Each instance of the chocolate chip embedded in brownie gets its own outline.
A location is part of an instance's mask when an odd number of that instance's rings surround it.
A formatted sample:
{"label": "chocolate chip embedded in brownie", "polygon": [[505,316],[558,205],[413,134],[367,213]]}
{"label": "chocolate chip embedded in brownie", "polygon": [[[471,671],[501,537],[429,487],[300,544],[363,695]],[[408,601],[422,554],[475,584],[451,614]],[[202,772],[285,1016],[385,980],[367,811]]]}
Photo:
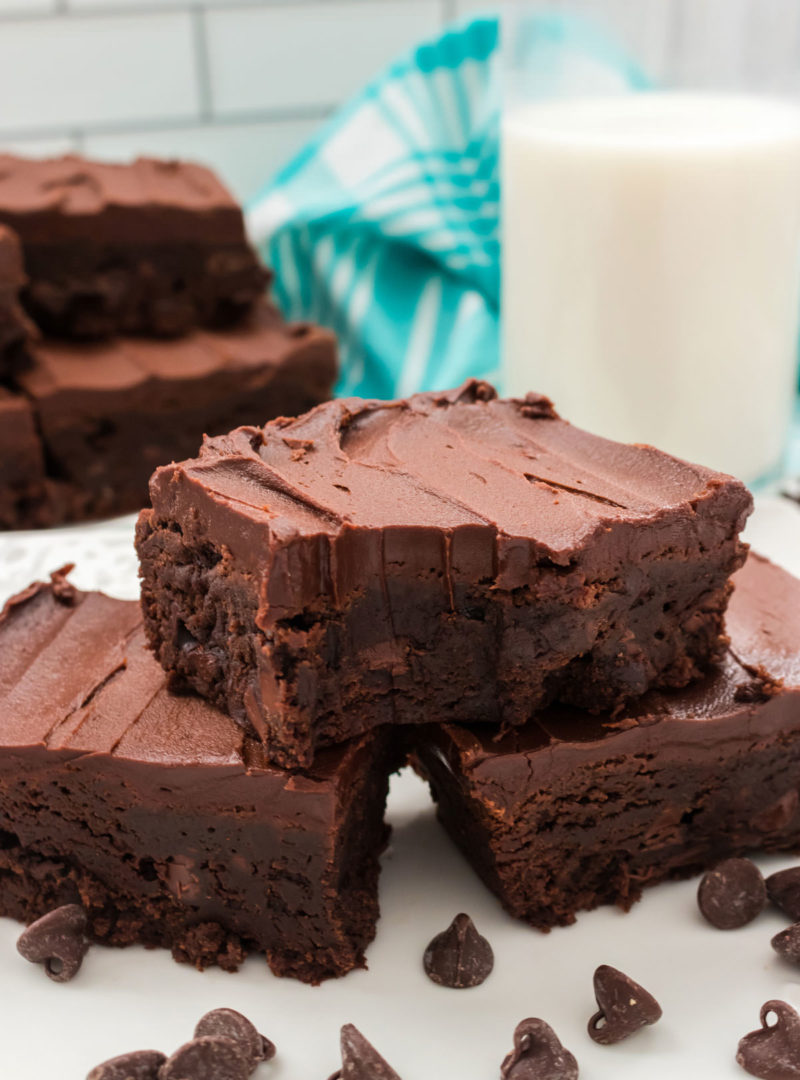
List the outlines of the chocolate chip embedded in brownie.
{"label": "chocolate chip embedded in brownie", "polygon": [[246,313],[264,292],[269,276],[246,240],[242,210],[211,171],[195,164],[141,158],[130,164],[100,163],[72,155],[51,160],[31,160],[5,154],[0,155],[0,222],[14,229],[22,241],[28,284],[23,293],[25,305],[40,327],[50,335],[96,339],[120,333],[139,333],[170,337],[186,332],[194,327],[228,325]]}
{"label": "chocolate chip embedded in brownie", "polygon": [[641,446],[624,446],[590,435],[561,420],[543,397],[502,401],[486,383],[470,381],[457,390],[392,402],[337,400],[304,415],[206,441],[199,458],[159,468],[150,485],[152,508],[140,518],[138,534],[147,633],[159,659],[176,683],[194,688],[260,735],[272,760],[285,765],[307,764],[318,747],[343,741],[377,725],[441,720],[522,723],[551,699],[594,709],[612,708],[655,687],[685,686],[719,655],[730,577],[745,557],[739,534],[752,505],[750,495],[738,481]]}
{"label": "chocolate chip embedded in brownie", "polygon": [[629,908],[646,885],[694,874],[724,859],[751,851],[796,850],[800,845],[800,581],[752,553],[737,577],[727,621],[731,644],[720,664],[699,683],[672,693],[653,692],[615,717],[592,718],[568,708],[550,708],[524,728],[494,743],[490,732],[452,725],[414,730],[418,768],[430,779],[442,823],[482,878],[511,914],[541,928],[573,922],[576,912],[610,902]]}
{"label": "chocolate chip embedded in brownie", "polygon": [[72,589],[57,575],[51,585],[35,585],[10,601],[0,616],[0,912],[27,922],[66,902],[83,904],[92,938],[110,945],[142,944],[171,948],[176,958],[202,967],[214,963],[234,969],[250,951],[263,953],[274,973],[316,983],[361,965],[378,916],[378,857],[386,838],[383,813],[389,773],[396,763],[388,735],[375,733],[321,756],[312,769],[292,774],[267,764],[261,745],[231,720],[198,698],[169,694],[163,672],[145,646],[138,604]]}

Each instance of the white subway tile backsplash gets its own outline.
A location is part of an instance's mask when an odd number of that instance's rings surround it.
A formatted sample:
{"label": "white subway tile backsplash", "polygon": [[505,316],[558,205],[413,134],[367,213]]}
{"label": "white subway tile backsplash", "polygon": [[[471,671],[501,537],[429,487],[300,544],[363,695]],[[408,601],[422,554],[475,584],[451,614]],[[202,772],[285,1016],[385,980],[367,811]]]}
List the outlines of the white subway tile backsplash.
{"label": "white subway tile backsplash", "polygon": [[206,17],[212,98],[215,111],[221,114],[259,108],[285,108],[332,105],[349,95],[402,50],[441,29],[444,10],[439,0],[382,0],[370,3],[360,0],[325,0],[314,3],[296,2],[241,9],[209,11]]}
{"label": "white subway tile backsplash", "polygon": [[240,201],[246,202],[257,194],[271,176],[293,156],[315,132],[321,120],[291,120],[241,124],[205,125],[152,132],[127,133],[123,135],[96,136],[86,139],[85,150],[89,156],[112,160],[129,160],[139,155],[186,158],[208,165],[217,172]]}
{"label": "white subway tile backsplash", "polygon": [[42,139],[5,139],[0,137],[0,152],[16,154],[24,157],[37,158],[57,157],[72,152],[76,152],[80,149],[78,139],[66,136],[54,138]]}
{"label": "white subway tile backsplash", "polygon": [[52,129],[155,119],[193,117],[198,111],[198,90],[190,15],[186,13],[154,13],[146,18],[137,15],[73,16],[4,22],[0,30],[0,132],[14,133],[26,129]]}
{"label": "white subway tile backsplash", "polygon": [[0,0],[0,15],[10,14],[17,15],[28,15],[33,13],[37,14],[55,11],[57,7],[57,0]]}

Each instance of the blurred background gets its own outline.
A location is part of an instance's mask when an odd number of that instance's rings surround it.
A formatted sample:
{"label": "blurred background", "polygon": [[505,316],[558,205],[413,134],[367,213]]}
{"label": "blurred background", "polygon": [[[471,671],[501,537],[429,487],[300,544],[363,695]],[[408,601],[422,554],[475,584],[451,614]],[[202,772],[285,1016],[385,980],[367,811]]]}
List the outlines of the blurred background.
{"label": "blurred background", "polygon": [[[139,153],[202,159],[220,172],[240,200],[252,198],[275,171],[299,149],[327,115],[393,58],[457,18],[494,8],[475,0],[161,0],[0,0],[0,146],[28,155],[61,154],[69,150],[121,161]],[[736,53],[736,41],[761,37],[763,64],[782,67],[781,57],[796,52],[800,34],[800,3],[787,7],[780,21],[752,20],[745,4],[737,0],[714,0],[726,13],[726,40],[703,34],[697,19],[709,19],[709,8],[684,0],[615,0],[626,25],[646,26],[647,55],[638,57],[653,73],[675,60],[717,82]]]}
{"label": "blurred background", "polygon": [[73,151],[120,161],[140,153],[198,158],[218,170],[241,201],[253,196],[277,167],[297,151],[331,111],[401,51],[438,32],[450,21],[481,6],[468,0],[232,0],[192,3],[179,0],[0,0],[0,146],[27,155],[43,156]]}

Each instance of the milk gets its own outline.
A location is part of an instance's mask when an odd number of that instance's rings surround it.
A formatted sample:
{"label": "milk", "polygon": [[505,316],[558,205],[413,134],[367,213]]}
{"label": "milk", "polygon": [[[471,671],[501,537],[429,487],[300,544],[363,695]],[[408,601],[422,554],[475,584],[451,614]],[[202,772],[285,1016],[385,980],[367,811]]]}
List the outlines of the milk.
{"label": "milk", "polygon": [[679,456],[755,481],[779,467],[794,397],[800,306],[800,110],[772,99],[663,92],[520,106],[506,111],[503,134],[504,203],[503,310],[505,389],[516,395],[535,389],[551,396],[565,419],[620,441],[650,443]]}

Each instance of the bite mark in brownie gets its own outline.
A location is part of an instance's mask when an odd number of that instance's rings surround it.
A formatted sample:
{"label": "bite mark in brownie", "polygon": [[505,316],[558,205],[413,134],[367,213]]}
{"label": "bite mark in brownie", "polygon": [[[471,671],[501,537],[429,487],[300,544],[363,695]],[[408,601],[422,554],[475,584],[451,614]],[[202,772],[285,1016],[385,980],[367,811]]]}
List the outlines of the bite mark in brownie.
{"label": "bite mark in brownie", "polygon": [[383,813],[389,774],[398,762],[389,736],[378,732],[321,756],[312,769],[291,774],[266,763],[262,746],[230,719],[196,697],[170,695],[163,672],[145,646],[138,605],[72,589],[57,575],[51,585],[36,584],[7,603],[0,619],[0,913],[28,922],[63,903],[81,903],[87,910],[92,938],[108,945],[140,944],[170,948],[175,958],[202,968],[213,963],[233,971],[249,952],[263,953],[274,973],[314,983],[361,966],[378,917],[378,858],[386,839]]}
{"label": "bite mark in brownie", "polygon": [[581,431],[559,419],[546,398],[500,401],[490,386],[471,380],[458,390],[395,402],[338,400],[303,415],[206,441],[198,458],[160,468],[150,484],[152,508],[141,516],[138,531],[144,616],[149,640],[175,685],[192,687],[260,735],[272,760],[288,766],[307,764],[317,750],[379,725],[441,719],[519,724],[553,699],[596,710],[616,707],[654,687],[683,687],[720,655],[730,576],[741,564],[746,550],[738,535],[751,508],[750,494],[734,479],[677,460],[651,448],[616,444]]}
{"label": "bite mark in brownie", "polygon": [[572,708],[551,707],[525,727],[496,742],[481,728],[450,725],[414,729],[416,768],[430,780],[441,822],[474,868],[511,914],[541,929],[571,923],[579,911],[612,902],[628,909],[646,887],[666,879],[691,876],[729,857],[753,851],[794,851],[800,846],[800,581],[753,554],[738,575],[727,618],[730,646],[718,666],[695,685],[673,693],[652,692],[614,717],[588,718]]}
{"label": "bite mark in brownie", "polygon": [[30,160],[3,153],[0,157],[0,221],[17,232],[23,245],[28,283],[23,293],[24,304],[38,325],[49,335],[84,338],[140,333],[168,337],[182,334],[197,326],[225,326],[237,321],[263,295],[269,276],[246,240],[242,212],[230,194],[209,169],[189,163],[141,158],[130,164],[97,163],[72,155],[50,160]]}

